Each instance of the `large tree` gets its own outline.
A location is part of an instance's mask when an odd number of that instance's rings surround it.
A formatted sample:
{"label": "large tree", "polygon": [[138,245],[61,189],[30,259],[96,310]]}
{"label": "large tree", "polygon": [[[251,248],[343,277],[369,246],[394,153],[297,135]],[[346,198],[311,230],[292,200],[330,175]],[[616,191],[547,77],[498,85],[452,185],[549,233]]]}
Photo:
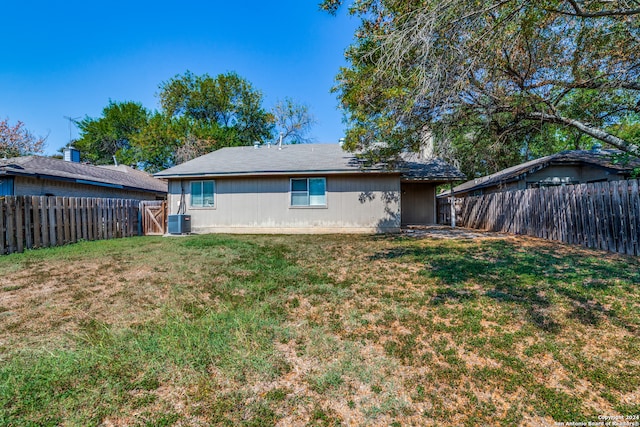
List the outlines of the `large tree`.
{"label": "large tree", "polygon": [[108,105],[103,109],[102,116],[97,118],[86,117],[77,123],[80,133],[80,138],[72,143],[81,152],[81,159],[95,164],[108,164],[113,163],[113,155],[120,161],[128,160],[128,154],[137,135],[141,133],[147,125],[150,114],[140,103],[132,102],[115,102],[110,100]]}
{"label": "large tree", "polygon": [[156,112],[151,116],[146,127],[134,138],[131,149],[126,152],[129,162],[138,164],[149,172],[156,172],[179,164],[222,147],[236,145],[235,132],[233,128],[223,128],[215,124],[191,120],[185,117],[170,117],[161,112]]}
{"label": "large tree", "polygon": [[0,120],[0,157],[4,157],[8,158],[42,153],[44,148],[46,138],[34,136],[25,126],[23,122],[19,121],[14,125],[9,124],[8,119]]}
{"label": "large tree", "polygon": [[150,112],[139,103],[110,101],[99,118],[86,117],[77,123],[81,137],[73,143],[80,150],[82,159],[96,164],[112,164],[114,155],[119,162],[138,165],[153,173],[225,146],[248,145],[270,138],[273,125],[273,116],[262,108],[262,94],[253,88],[249,82],[234,73],[223,74],[213,78],[207,75],[197,76],[187,71],[184,75],[178,75],[160,85],[160,111]]}
{"label": "large tree", "polygon": [[278,102],[271,112],[264,110],[262,94],[243,78],[234,73],[221,74],[213,78],[206,74],[198,76],[188,72],[175,76],[159,85],[160,111],[150,112],[139,103],[110,101],[99,118],[86,117],[77,123],[80,131],[80,138],[73,143],[81,152],[82,160],[98,164],[112,163],[114,155],[120,163],[135,164],[150,172],[155,172],[178,164],[223,147],[247,145],[272,139],[281,131],[285,142],[307,142],[306,136],[314,120],[307,106],[295,102],[289,98]]}
{"label": "large tree", "polygon": [[[460,146],[469,154],[494,160],[510,153],[514,163],[529,149],[543,147],[550,135],[561,136],[568,146],[584,144],[584,135],[633,154],[640,155],[638,134],[620,132],[620,124],[635,120],[640,109],[640,1],[633,0],[355,0],[349,11],[362,19],[355,43],[346,51],[350,66],[339,71],[337,89],[351,124],[346,138],[349,147],[365,149],[381,139],[388,143],[385,155],[390,155],[410,146],[414,147],[432,133],[436,134],[440,153],[460,158]],[[321,6],[334,14],[343,0],[325,0]]]}
{"label": "large tree", "polygon": [[160,85],[160,102],[163,112],[170,117],[182,117],[192,121],[201,127],[205,125],[218,127],[232,130],[235,136],[234,145],[251,145],[255,141],[264,141],[270,137],[273,126],[273,117],[262,106],[263,97],[261,92],[257,90],[246,80],[235,73],[220,74],[214,78],[206,74],[198,76],[188,71],[183,75],[178,75]]}

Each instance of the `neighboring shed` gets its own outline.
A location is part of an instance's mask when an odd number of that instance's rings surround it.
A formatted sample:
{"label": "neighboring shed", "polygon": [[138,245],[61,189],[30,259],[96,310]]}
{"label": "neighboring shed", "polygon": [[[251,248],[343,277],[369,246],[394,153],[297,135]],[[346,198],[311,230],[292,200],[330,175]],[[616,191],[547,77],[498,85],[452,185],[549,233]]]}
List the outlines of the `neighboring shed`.
{"label": "neighboring shed", "polygon": [[[566,151],[537,159],[505,169],[496,173],[469,181],[455,187],[454,191],[455,197],[473,196],[505,191],[552,186],[620,180],[629,178],[635,168],[640,167],[640,159],[632,158],[625,162],[621,158],[622,152],[615,150],[607,150],[595,149],[593,150],[580,150]],[[438,197],[447,197],[451,191],[446,191]]]}
{"label": "neighboring shed", "polygon": [[0,160],[0,195],[31,195],[106,198],[124,198],[142,200],[162,200],[166,198],[167,190],[167,182],[156,178],[144,172],[125,166],[96,166],[46,157],[32,156],[27,156]]}
{"label": "neighboring shed", "polygon": [[169,180],[169,214],[184,213],[192,215],[191,228],[195,232],[274,233],[388,232],[396,232],[403,225],[436,223],[435,194],[437,184],[461,179],[462,175],[458,170],[439,159],[425,160],[416,155],[405,155],[394,169],[379,166],[366,167],[354,154],[346,152],[338,144],[302,144],[298,145],[224,148],[158,173],[154,176]]}

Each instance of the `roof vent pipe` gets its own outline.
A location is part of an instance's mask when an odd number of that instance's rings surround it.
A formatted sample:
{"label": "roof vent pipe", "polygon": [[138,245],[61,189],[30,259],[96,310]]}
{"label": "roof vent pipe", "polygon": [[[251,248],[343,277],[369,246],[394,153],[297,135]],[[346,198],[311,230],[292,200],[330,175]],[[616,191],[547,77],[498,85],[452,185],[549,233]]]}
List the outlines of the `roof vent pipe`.
{"label": "roof vent pipe", "polygon": [[344,146],[345,140],[344,136],[343,138],[339,138],[339,144],[341,147]]}
{"label": "roof vent pipe", "polygon": [[254,141],[253,145],[254,147],[254,149],[258,149],[259,147],[259,143],[258,141]]}
{"label": "roof vent pipe", "polygon": [[112,156],[114,163],[114,164],[117,168],[119,165],[115,155]]}
{"label": "roof vent pipe", "polygon": [[278,149],[281,150],[282,148],[283,134],[284,133],[280,132],[279,137]]}

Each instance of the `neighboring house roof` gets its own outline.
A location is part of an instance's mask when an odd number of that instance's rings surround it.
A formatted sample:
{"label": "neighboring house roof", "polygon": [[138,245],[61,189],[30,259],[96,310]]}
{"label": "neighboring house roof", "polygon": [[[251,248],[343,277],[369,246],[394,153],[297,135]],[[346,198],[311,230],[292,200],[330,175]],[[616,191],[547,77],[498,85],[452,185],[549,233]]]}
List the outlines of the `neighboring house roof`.
{"label": "neighboring house roof", "polygon": [[0,175],[39,177],[82,184],[158,193],[167,193],[168,187],[167,182],[156,178],[144,172],[125,166],[110,167],[106,166],[96,166],[66,161],[54,158],[35,156],[25,156],[0,160]]}
{"label": "neighboring house roof", "polygon": [[[454,192],[468,192],[503,184],[519,180],[528,175],[550,166],[565,165],[565,166],[578,165],[589,165],[609,170],[611,172],[623,175],[628,174],[635,168],[640,166],[640,159],[632,158],[625,163],[618,162],[614,163],[614,157],[623,153],[617,150],[573,150],[571,151],[565,151],[552,155],[540,158],[505,169],[490,175],[474,179],[453,188]],[[449,194],[449,190],[440,194],[443,195]]]}
{"label": "neighboring house roof", "polygon": [[262,146],[258,148],[244,146],[223,148],[155,174],[158,178],[173,178],[203,176],[211,177],[320,174],[396,173],[408,179],[437,181],[458,180],[464,177],[456,168],[439,159],[424,160],[415,155],[405,155],[396,168],[390,169],[380,165],[367,166],[354,154],[343,150],[339,144],[297,144],[295,145],[285,145],[280,148],[276,146]]}

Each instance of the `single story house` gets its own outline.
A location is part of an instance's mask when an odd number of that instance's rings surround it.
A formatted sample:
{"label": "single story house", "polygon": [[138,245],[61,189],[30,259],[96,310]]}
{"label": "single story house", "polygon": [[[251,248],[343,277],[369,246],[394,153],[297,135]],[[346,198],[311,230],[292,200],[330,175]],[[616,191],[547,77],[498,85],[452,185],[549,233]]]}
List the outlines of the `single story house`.
{"label": "single story house", "polygon": [[156,178],[144,172],[124,165],[114,166],[96,166],[53,158],[36,156],[26,156],[0,160],[0,196],[15,195],[29,195],[104,198],[121,198],[143,200],[166,200],[167,188],[167,182]]}
{"label": "single story house", "polygon": [[[490,175],[474,179],[453,188],[456,197],[474,196],[498,192],[550,186],[567,185],[628,179],[633,172],[634,168],[640,167],[640,159],[631,158],[626,162],[618,160],[622,153],[617,150],[607,150],[596,148],[592,150],[571,150],[540,158],[505,169]],[[446,197],[450,195],[450,190],[442,193],[437,197]]]}
{"label": "single story house", "polygon": [[191,216],[191,231],[199,233],[343,233],[396,232],[404,225],[436,223],[435,199],[438,184],[462,179],[458,170],[439,159],[424,160],[417,155],[405,155],[397,167],[391,169],[381,165],[368,167],[355,155],[345,151],[339,144],[298,144],[300,145],[240,147],[223,148],[154,175],[169,181],[168,208],[170,214],[187,214]]}

